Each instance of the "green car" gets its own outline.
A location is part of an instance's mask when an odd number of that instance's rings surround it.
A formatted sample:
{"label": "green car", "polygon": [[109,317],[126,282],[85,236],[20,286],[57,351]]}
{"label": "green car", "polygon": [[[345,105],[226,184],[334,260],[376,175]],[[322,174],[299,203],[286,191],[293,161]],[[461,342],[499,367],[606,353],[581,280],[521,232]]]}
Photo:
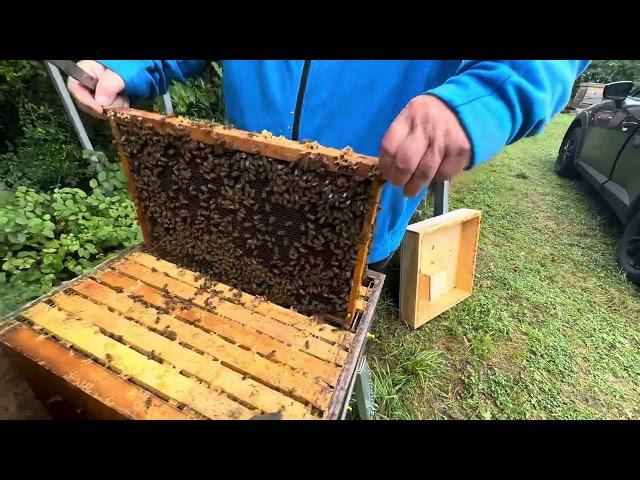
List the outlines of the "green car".
{"label": "green car", "polygon": [[640,284],[640,88],[636,88],[633,82],[614,82],[605,86],[603,93],[603,101],[592,106],[578,114],[568,129],[561,144],[555,164],[555,172],[562,177],[575,177],[580,175],[592,184],[602,195],[625,226],[625,230],[619,241],[618,254],[618,261],[631,281]]}

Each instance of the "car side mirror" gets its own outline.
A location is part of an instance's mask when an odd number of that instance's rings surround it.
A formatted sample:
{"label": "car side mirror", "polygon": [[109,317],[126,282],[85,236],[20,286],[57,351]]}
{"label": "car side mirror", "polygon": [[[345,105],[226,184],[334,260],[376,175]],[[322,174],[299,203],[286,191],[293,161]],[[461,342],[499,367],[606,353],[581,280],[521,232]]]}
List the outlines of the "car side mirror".
{"label": "car side mirror", "polygon": [[603,98],[610,100],[617,101],[621,101],[625,99],[629,94],[634,87],[634,83],[630,81],[620,81],[607,84],[604,88],[603,93]]}

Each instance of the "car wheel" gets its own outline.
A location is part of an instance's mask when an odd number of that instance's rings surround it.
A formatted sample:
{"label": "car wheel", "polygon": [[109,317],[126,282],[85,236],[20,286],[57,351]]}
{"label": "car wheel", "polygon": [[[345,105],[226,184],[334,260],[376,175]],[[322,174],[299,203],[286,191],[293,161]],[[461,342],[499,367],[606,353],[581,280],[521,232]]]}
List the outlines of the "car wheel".
{"label": "car wheel", "polygon": [[582,128],[578,126],[572,129],[564,138],[560,147],[558,156],[556,160],[554,169],[559,176],[567,178],[575,178],[578,172],[575,167],[575,163],[579,145],[582,134]]}
{"label": "car wheel", "polygon": [[619,242],[618,253],[618,262],[626,273],[629,281],[640,284],[640,210],[634,216],[627,226]]}

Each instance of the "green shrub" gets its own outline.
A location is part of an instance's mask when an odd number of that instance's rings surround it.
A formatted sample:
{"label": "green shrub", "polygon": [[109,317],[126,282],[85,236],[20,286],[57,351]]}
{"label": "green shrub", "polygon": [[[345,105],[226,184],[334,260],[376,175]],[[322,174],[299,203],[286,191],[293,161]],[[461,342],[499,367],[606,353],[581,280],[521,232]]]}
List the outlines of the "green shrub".
{"label": "green shrub", "polygon": [[70,279],[87,271],[119,249],[141,242],[142,238],[136,219],[135,208],[123,189],[124,179],[117,166],[103,161],[95,167],[99,171],[96,179],[91,180],[92,191],[88,194],[78,188],[57,188],[49,195],[24,186],[18,187],[14,190],[0,190],[0,287],[4,291],[0,311],[7,311],[23,302],[46,292],[59,282]]}
{"label": "green shrub", "polygon": [[[58,187],[78,187],[89,191],[88,183],[92,173],[87,168],[89,164],[83,156],[75,133],[41,61],[0,60],[0,188],[11,189],[22,185],[45,191]],[[225,117],[222,93],[222,71],[216,63],[210,62],[209,66],[197,77],[184,84],[173,82],[170,91],[176,114],[223,122]],[[108,123],[79,112],[95,149],[105,151],[110,158],[116,158],[115,148],[111,144],[112,138]],[[138,101],[136,108],[159,110],[159,101]]]}
{"label": "green shrub", "polygon": [[[0,60],[0,188],[10,189],[19,186],[29,186],[44,191],[57,187],[86,187],[92,174],[87,169],[88,163],[82,156],[82,151],[75,133],[41,61]],[[107,123],[95,120],[81,113],[86,128],[96,149],[106,150],[111,156],[116,152],[110,143],[112,138],[109,132]]]}
{"label": "green shrub", "polygon": [[579,87],[579,84],[583,82],[602,83],[604,84],[617,81],[633,81],[637,84],[640,83],[640,60],[594,60],[586,70],[576,81],[572,90],[571,98],[573,99]]}
{"label": "green shrub", "polygon": [[[172,82],[170,86],[170,93],[175,113],[181,115],[199,119],[215,121],[221,123],[225,122],[225,112],[222,88],[222,70],[216,62],[210,62],[203,72],[195,78],[189,80],[185,83]],[[152,107],[155,111],[160,111],[160,104],[157,100]]]}
{"label": "green shrub", "polygon": [[626,80],[631,81],[640,82],[640,60],[594,60],[584,73],[580,77],[579,82],[607,83]]}

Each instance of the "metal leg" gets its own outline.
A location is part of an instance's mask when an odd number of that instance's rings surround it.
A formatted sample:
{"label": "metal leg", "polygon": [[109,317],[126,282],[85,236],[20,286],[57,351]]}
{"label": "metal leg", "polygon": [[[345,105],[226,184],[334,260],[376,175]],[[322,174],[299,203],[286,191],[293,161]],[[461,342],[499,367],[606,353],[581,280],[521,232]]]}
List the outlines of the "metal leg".
{"label": "metal leg", "polygon": [[364,420],[370,420],[373,418],[374,408],[371,388],[370,371],[366,357],[363,358],[360,368],[357,373],[354,388],[357,404],[359,417]]}
{"label": "metal leg", "polygon": [[61,100],[66,113],[70,120],[83,149],[88,150],[94,150],[92,145],[89,139],[81,119],[60,72],[57,67],[45,61],[44,60],[44,65]]}
{"label": "metal leg", "polygon": [[449,190],[449,181],[445,181],[443,182],[439,182],[434,185],[434,216],[438,216],[448,212],[449,210],[448,198]]}
{"label": "metal leg", "polygon": [[171,116],[174,112],[171,99],[170,93],[167,91],[168,92],[163,95],[162,95],[160,100],[161,102],[162,107],[163,111]]}

